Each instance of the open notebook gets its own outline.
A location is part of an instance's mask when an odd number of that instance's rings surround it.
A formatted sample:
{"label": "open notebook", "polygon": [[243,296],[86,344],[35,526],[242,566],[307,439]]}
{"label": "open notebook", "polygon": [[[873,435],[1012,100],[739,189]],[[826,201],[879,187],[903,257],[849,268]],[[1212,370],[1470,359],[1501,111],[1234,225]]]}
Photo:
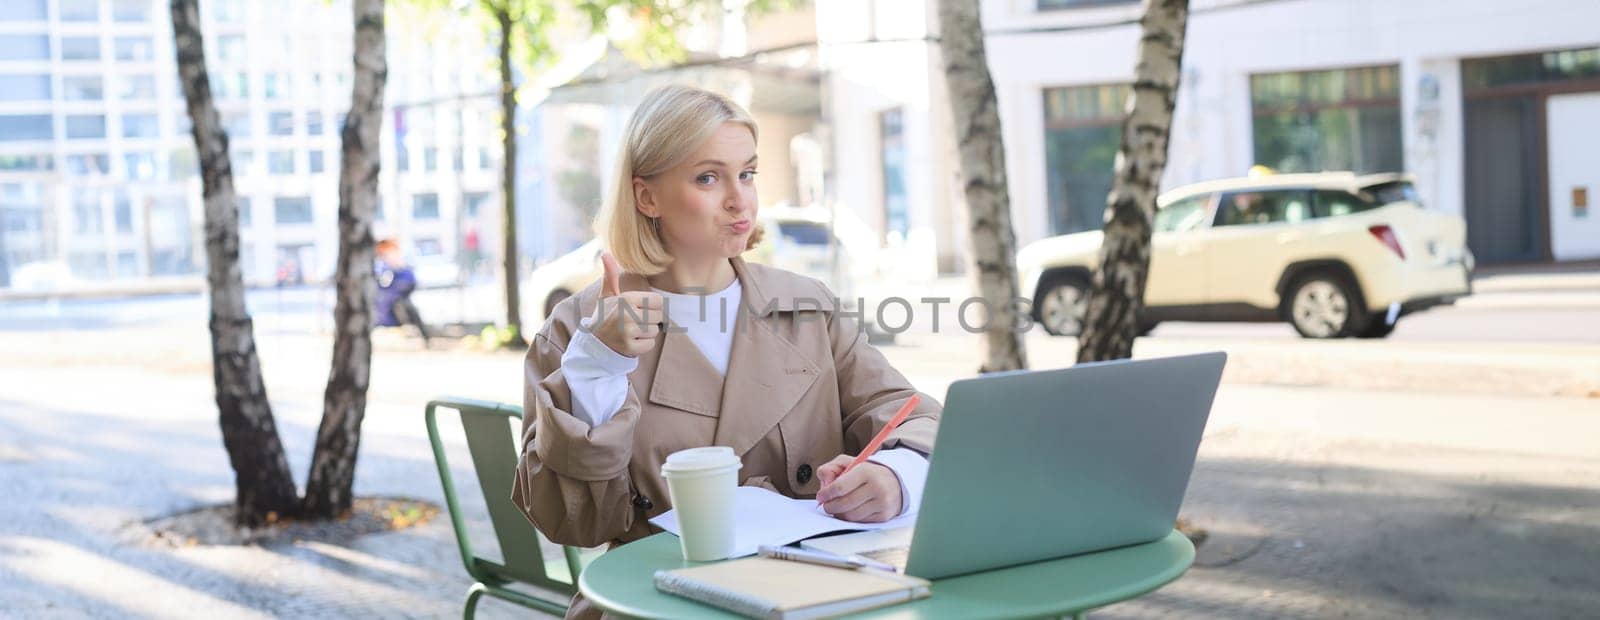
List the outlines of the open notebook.
{"label": "open notebook", "polygon": [[[762,487],[742,486],[735,490],[735,550],[731,558],[757,554],[759,545],[784,545],[823,533],[844,530],[876,530],[914,526],[916,517],[914,510],[882,523],[857,523],[828,516],[813,499],[792,499]],[[681,535],[675,508],[649,520],[651,523],[676,535]]]}
{"label": "open notebook", "polygon": [[768,558],[748,558],[655,573],[654,582],[657,589],[752,618],[787,620],[832,617],[926,597],[930,595],[929,582],[918,578],[868,569],[850,570]]}

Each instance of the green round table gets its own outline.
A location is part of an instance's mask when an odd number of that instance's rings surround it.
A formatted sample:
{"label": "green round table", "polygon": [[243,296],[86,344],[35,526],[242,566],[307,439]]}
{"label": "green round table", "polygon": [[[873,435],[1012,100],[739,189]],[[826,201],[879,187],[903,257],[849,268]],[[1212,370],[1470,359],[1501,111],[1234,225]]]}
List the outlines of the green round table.
{"label": "green round table", "polygon": [[[937,580],[932,583],[932,597],[870,611],[857,616],[865,618],[1023,618],[1077,614],[1148,593],[1178,578],[1193,563],[1194,547],[1186,537],[1174,530],[1167,537],[1150,543]],[[689,600],[657,591],[653,584],[654,571],[691,566],[682,557],[677,537],[663,532],[619,547],[599,556],[580,573],[579,589],[588,600],[611,613],[638,618],[731,618],[738,617]]]}

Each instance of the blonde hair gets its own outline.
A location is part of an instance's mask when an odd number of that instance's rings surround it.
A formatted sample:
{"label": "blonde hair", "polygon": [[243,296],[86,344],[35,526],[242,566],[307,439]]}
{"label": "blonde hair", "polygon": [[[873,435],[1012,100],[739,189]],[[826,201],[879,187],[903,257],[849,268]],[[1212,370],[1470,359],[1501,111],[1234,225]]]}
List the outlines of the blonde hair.
{"label": "blonde hair", "polygon": [[[667,85],[648,93],[630,119],[617,157],[615,177],[596,223],[596,233],[611,251],[625,271],[647,276],[661,273],[672,260],[662,240],[658,223],[638,211],[633,185],[634,179],[653,177],[679,164],[712,135],[723,123],[732,122],[748,128],[754,138],[759,137],[755,121],[741,106],[721,94],[684,85]],[[746,250],[755,247],[763,234],[759,226],[751,235]]]}

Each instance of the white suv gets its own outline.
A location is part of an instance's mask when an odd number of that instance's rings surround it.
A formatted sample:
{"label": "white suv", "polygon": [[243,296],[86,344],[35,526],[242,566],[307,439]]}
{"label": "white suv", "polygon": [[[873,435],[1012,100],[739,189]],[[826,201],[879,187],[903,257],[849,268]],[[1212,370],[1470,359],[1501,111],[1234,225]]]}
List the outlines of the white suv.
{"label": "white suv", "polygon": [[[1279,175],[1208,182],[1178,188],[1159,197],[1151,248],[1151,266],[1140,317],[1143,332],[1161,321],[1289,321],[1304,338],[1387,337],[1400,316],[1469,295],[1473,258],[1465,246],[1465,224],[1461,217],[1423,210],[1416,200],[1411,177],[1402,174],[1356,175],[1349,172]],[[1023,292],[1033,294],[1033,316],[1052,335],[1078,334],[1092,270],[1096,267],[1103,233],[1092,231],[1044,239],[1022,248],[1017,257]]]}

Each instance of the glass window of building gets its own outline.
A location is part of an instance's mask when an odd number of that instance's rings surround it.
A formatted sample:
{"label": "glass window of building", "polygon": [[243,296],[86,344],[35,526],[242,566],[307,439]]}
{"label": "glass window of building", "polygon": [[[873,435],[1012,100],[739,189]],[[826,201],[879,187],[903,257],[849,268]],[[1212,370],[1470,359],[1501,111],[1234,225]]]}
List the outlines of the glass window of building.
{"label": "glass window of building", "polygon": [[294,158],[294,152],[289,150],[271,150],[267,154],[268,173],[272,175],[290,175],[294,174],[295,165]]}
{"label": "glass window of building", "polygon": [[65,131],[67,139],[102,139],[106,137],[106,128],[105,116],[100,114],[90,115],[66,115],[65,120]]}
{"label": "glass window of building", "polygon": [[487,202],[489,197],[489,193],[480,192],[464,193],[463,200],[465,213],[467,217],[477,217],[481,212],[483,207]]}
{"label": "glass window of building", "polygon": [[423,193],[413,196],[413,206],[412,215],[413,219],[424,220],[438,219],[440,214],[439,210],[438,195],[434,193]]}
{"label": "glass window of building", "polygon": [[418,238],[413,243],[417,256],[422,257],[428,257],[441,255],[443,253],[442,246],[439,239],[435,238]]}
{"label": "glass window of building", "polygon": [[127,23],[149,21],[151,13],[151,0],[112,0],[112,16],[114,21]]}
{"label": "glass window of building", "polygon": [[230,151],[230,160],[234,174],[240,176],[253,174],[254,154],[251,149],[235,148]]}
{"label": "glass window of building", "polygon": [[405,172],[409,171],[409,150],[404,144],[402,139],[396,146],[396,167],[399,172]]}
{"label": "glass window of building", "polygon": [[251,136],[251,119],[248,112],[231,112],[222,115],[222,123],[230,138],[231,139],[247,138]]}
{"label": "glass window of building", "polygon": [[68,175],[75,176],[86,176],[103,175],[109,173],[109,155],[102,153],[81,153],[65,155],[65,170]]}
{"label": "glass window of building", "polygon": [[906,154],[903,123],[903,110],[897,108],[884,111],[879,114],[884,215],[883,220],[885,237],[895,236],[904,241],[909,229],[907,184],[905,180]]}
{"label": "glass window of building", "polygon": [[119,36],[114,39],[114,53],[116,60],[132,62],[151,61],[154,57],[154,45],[150,36]]}
{"label": "glass window of building", "polygon": [[251,199],[246,196],[237,196],[236,201],[236,205],[238,216],[238,224],[242,227],[248,227],[252,225],[252,206]]}
{"label": "glass window of building", "polygon": [[465,158],[463,148],[459,145],[454,147],[452,153],[452,169],[457,172],[460,172],[464,170],[464,163]]}
{"label": "glass window of building", "polygon": [[314,136],[319,136],[323,134],[323,114],[319,111],[308,111],[306,114],[306,129],[307,135]]}
{"label": "glass window of building", "polygon": [[0,34],[0,61],[26,61],[49,60],[51,56],[50,36],[43,34]]}
{"label": "glass window of building", "polygon": [[119,233],[131,233],[133,229],[133,220],[131,200],[126,189],[119,188],[114,192],[113,199],[114,230]]}
{"label": "glass window of building", "polygon": [[168,159],[169,181],[180,182],[194,177],[198,171],[197,157],[192,146],[183,146],[170,151]]}
{"label": "glass window of building", "polygon": [[175,134],[181,136],[188,138],[192,132],[192,121],[186,111],[181,111],[173,116],[175,130]]}
{"label": "glass window of building", "polygon": [[281,196],[274,198],[274,221],[278,224],[307,224],[312,223],[313,219],[312,203],[309,197],[293,197]]}
{"label": "glass window of building", "polygon": [[149,240],[149,269],[152,275],[173,275],[190,273],[195,269],[192,255],[190,207],[187,197],[183,195],[156,197],[148,203],[147,228],[146,233]]}
{"label": "glass window of building", "polygon": [[137,253],[132,250],[122,250],[117,252],[116,257],[116,277],[121,278],[132,278],[138,276],[138,270]]}
{"label": "glass window of building", "polygon": [[72,213],[73,217],[72,228],[74,234],[83,235],[100,234],[104,232],[103,215],[100,192],[93,188],[76,188],[72,193]]}
{"label": "glass window of building", "polygon": [[273,100],[285,99],[289,97],[291,79],[290,75],[286,73],[268,72],[263,75],[263,95],[266,99]]}
{"label": "glass window of building", "polygon": [[0,114],[0,141],[52,140],[54,136],[51,114]]}
{"label": "glass window of building", "polygon": [[324,152],[319,149],[314,149],[308,152],[308,171],[313,174],[321,174],[325,169]]}
{"label": "glass window of building", "polygon": [[487,170],[491,168],[492,164],[489,148],[485,146],[480,146],[477,150],[477,168],[481,170]]}
{"label": "glass window of building", "polygon": [[59,17],[62,21],[77,22],[88,22],[99,21],[99,0],[58,0]]}
{"label": "glass window of building", "polygon": [[93,36],[67,36],[60,39],[61,51],[61,58],[65,61],[88,60],[100,60],[100,38]]}
{"label": "glass window of building", "polygon": [[246,59],[246,40],[244,35],[228,34],[217,36],[217,51],[218,59],[232,63],[243,63]]}
{"label": "glass window of building", "polygon": [[47,5],[47,0],[9,0],[5,2],[0,2],[0,22],[21,22],[44,21],[48,18]]}
{"label": "glass window of building", "polygon": [[246,14],[246,8],[245,0],[217,0],[213,2],[206,3],[206,6],[212,10],[212,19],[226,23],[236,23],[244,21]]}
{"label": "glass window of building", "polygon": [[129,180],[153,180],[157,178],[156,163],[154,154],[150,152],[130,152],[124,154],[124,162],[126,169],[126,175]]}
{"label": "glass window of building", "polygon": [[232,99],[243,100],[249,97],[248,76],[247,72],[238,72],[225,72],[213,78],[213,84],[217,89],[217,96],[221,99]]}
{"label": "glass window of building", "polygon": [[279,136],[292,136],[294,132],[293,112],[289,111],[277,111],[268,113],[268,127],[270,135]]}
{"label": "glass window of building", "polygon": [[1595,78],[1600,77],[1600,48],[1586,48],[1492,58],[1468,60],[1462,63],[1464,88],[1470,94],[1506,87],[1523,86]]}
{"label": "glass window of building", "polygon": [[423,151],[424,166],[424,170],[431,173],[437,169],[438,161],[437,147],[425,147]]}
{"label": "glass window of building", "polygon": [[152,113],[144,114],[125,114],[122,118],[122,137],[127,138],[154,138],[159,137],[158,115]]}
{"label": "glass window of building", "polygon": [[62,81],[63,99],[67,101],[99,101],[103,99],[103,83],[100,76],[83,76],[63,76]]}
{"label": "glass window of building", "polygon": [[54,158],[48,154],[0,154],[0,171],[7,172],[29,172],[54,170]]}
{"label": "glass window of building", "polygon": [[1129,85],[1113,84],[1049,88],[1044,91],[1048,212],[1049,233],[1055,235],[1100,229],[1113,179],[1113,168],[1120,141],[1125,105],[1130,92]]}
{"label": "glass window of building", "polygon": [[49,101],[52,97],[51,76],[47,74],[2,74],[0,78],[0,101]]}
{"label": "glass window of building", "polygon": [[1255,75],[1251,77],[1255,162],[1282,172],[1304,172],[1349,170],[1361,173],[1403,170],[1400,108],[1400,79],[1398,66],[1374,67]]}
{"label": "glass window of building", "polygon": [[153,75],[125,75],[120,78],[119,99],[126,101],[133,100],[153,100],[157,97],[155,80]]}

